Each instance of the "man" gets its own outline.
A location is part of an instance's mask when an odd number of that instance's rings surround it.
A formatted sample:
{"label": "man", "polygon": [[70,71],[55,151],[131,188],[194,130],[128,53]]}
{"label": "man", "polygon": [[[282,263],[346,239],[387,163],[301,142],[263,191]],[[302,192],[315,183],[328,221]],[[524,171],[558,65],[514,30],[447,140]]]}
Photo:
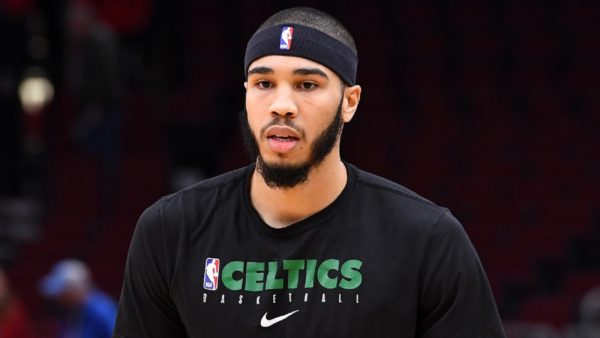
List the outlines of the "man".
{"label": "man", "polygon": [[49,274],[42,279],[40,286],[40,290],[43,295],[55,302],[60,318],[59,338],[106,338],[111,337],[116,317],[116,304],[109,296],[94,288],[88,267],[83,262],[73,259],[66,259],[57,263]]}
{"label": "man", "polygon": [[275,14],[262,25],[249,41],[245,55],[246,87],[246,109],[241,119],[241,126],[254,164],[203,182],[162,199],[144,212],[134,233],[126,267],[125,278],[114,337],[465,337],[504,337],[492,294],[478,258],[460,224],[449,212],[401,186],[358,169],[340,159],[340,138],[343,125],[352,119],[360,101],[361,87],[356,84],[357,53],[352,37],[337,20],[322,12],[308,8],[293,8]]}

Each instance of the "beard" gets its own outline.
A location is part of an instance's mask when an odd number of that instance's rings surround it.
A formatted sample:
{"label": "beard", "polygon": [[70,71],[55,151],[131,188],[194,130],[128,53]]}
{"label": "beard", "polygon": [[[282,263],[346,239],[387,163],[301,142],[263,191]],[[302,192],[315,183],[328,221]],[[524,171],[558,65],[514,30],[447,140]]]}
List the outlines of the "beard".
{"label": "beard", "polygon": [[[318,166],[331,152],[335,145],[337,140],[343,129],[343,123],[341,111],[342,105],[342,101],[340,101],[333,119],[329,125],[321,133],[310,146],[310,152],[309,157],[306,161],[296,164],[272,164],[265,162],[260,152],[257,139],[250,127],[245,109],[241,112],[239,121],[241,133],[246,150],[251,159],[256,159],[256,166],[257,170],[269,187],[274,188],[287,189],[292,188],[307,181],[310,171]],[[263,128],[263,130],[272,125],[286,125],[297,130],[298,129],[290,118],[275,117],[268,125]]]}

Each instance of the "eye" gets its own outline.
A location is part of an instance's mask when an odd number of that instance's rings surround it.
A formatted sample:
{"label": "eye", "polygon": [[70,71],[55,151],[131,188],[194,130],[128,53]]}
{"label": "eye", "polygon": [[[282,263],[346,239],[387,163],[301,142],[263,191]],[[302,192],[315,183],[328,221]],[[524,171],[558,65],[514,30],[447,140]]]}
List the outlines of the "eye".
{"label": "eye", "polygon": [[272,83],[268,81],[264,80],[261,80],[256,82],[256,86],[262,89],[267,89],[272,87]]}
{"label": "eye", "polygon": [[319,86],[315,83],[313,82],[303,81],[305,82],[301,82],[299,86],[301,88],[299,89],[307,90],[311,90],[316,88]]}

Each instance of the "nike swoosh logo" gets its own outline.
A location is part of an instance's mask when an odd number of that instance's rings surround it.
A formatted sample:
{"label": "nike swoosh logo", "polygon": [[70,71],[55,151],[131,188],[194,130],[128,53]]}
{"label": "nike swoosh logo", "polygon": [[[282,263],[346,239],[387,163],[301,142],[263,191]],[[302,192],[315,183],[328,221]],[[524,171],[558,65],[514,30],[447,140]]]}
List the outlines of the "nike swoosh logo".
{"label": "nike swoosh logo", "polygon": [[267,316],[268,312],[265,313],[262,318],[260,324],[263,328],[269,327],[279,322],[284,320],[290,316],[301,310],[296,310],[281,316],[275,317],[271,319],[268,319]]}

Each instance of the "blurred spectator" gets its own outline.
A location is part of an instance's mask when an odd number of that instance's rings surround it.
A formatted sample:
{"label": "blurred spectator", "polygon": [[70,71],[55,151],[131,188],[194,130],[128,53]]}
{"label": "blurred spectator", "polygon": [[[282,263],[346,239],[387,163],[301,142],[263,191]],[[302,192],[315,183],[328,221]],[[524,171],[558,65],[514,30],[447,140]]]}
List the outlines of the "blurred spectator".
{"label": "blurred spectator", "polygon": [[40,290],[43,295],[54,302],[60,322],[58,338],[111,338],[116,316],[116,303],[109,296],[94,288],[89,269],[85,264],[77,260],[67,259],[57,263],[49,274],[42,279],[40,286]]}
{"label": "blurred spectator", "polygon": [[32,338],[34,337],[31,324],[29,318],[23,305],[22,304],[11,291],[7,278],[3,270],[0,267],[0,337],[5,338]]}
{"label": "blurred spectator", "polygon": [[573,325],[566,329],[565,334],[565,338],[596,338],[600,337],[600,287],[596,287],[588,291],[583,297],[579,305],[579,311],[580,321],[578,325]]}
{"label": "blurred spectator", "polygon": [[117,38],[111,27],[103,22],[97,17],[93,6],[85,1],[70,1],[67,11],[67,27],[69,40],[67,46],[67,81],[69,89],[78,100],[78,114],[71,131],[73,139],[81,149],[98,157],[100,164],[100,180],[99,184],[100,202],[97,219],[88,226],[88,239],[96,239],[106,219],[110,218],[114,212],[114,204],[117,194],[117,176],[120,157],[120,133],[122,121],[123,99],[123,85],[120,72],[118,44]]}

